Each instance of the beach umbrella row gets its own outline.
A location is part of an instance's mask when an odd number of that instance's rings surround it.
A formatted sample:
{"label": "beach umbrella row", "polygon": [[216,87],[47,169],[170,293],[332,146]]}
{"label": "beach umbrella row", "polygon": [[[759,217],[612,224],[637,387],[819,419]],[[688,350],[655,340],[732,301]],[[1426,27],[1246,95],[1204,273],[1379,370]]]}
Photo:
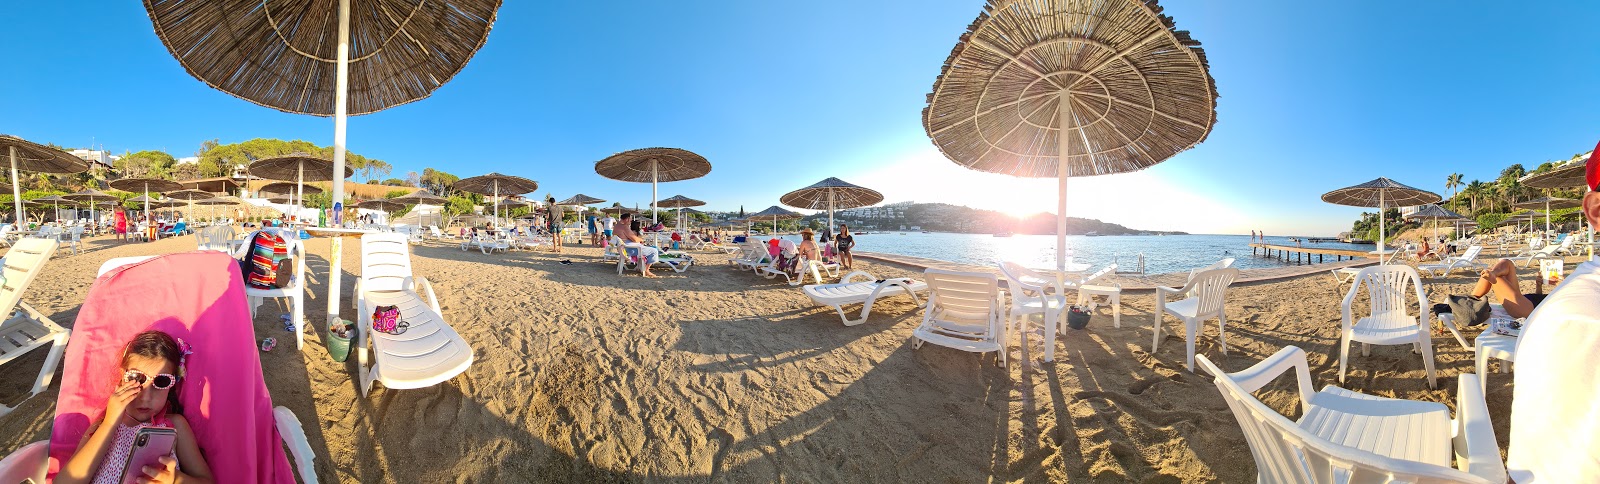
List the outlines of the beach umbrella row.
{"label": "beach umbrella row", "polygon": [[1015,176],[1058,179],[1057,270],[1066,269],[1067,179],[1138,171],[1166,160],[1206,140],[1216,121],[1217,91],[1204,53],[1186,31],[1178,31],[1154,0],[1075,1],[990,2],[955,45],[935,81],[921,118],[927,134],[948,159],[966,168]]}
{"label": "beach umbrella row", "polygon": [[0,134],[0,156],[4,157],[10,168],[10,178],[12,183],[16,221],[20,226],[26,219],[22,209],[23,201],[21,195],[19,171],[55,174],[64,174],[79,173],[89,169],[89,163],[61,150],[31,142],[11,135]]}
{"label": "beach umbrella row", "polygon": [[834,220],[834,210],[839,209],[846,209],[870,206],[881,202],[885,199],[882,194],[874,190],[848,183],[834,177],[830,177],[810,186],[790,192],[779,199],[781,203],[802,209],[827,210],[829,228],[835,227]]}
{"label": "beach umbrella row", "polygon": [[658,183],[663,182],[678,181],[697,178],[707,175],[711,170],[711,164],[702,156],[690,151],[678,148],[642,148],[618,153],[597,162],[595,168],[597,173],[607,178],[628,182],[649,182],[652,186],[652,223],[656,222],[658,191]]}
{"label": "beach umbrella row", "polygon": [[1545,218],[1545,231],[1548,232],[1551,228],[1551,224],[1549,212],[1553,209],[1560,209],[1573,208],[1581,206],[1581,201],[1574,199],[1547,196],[1536,199],[1513,204],[1513,208],[1535,210],[1543,207]]}
{"label": "beach umbrella row", "polygon": [[1434,236],[1438,237],[1438,227],[1437,222],[1440,220],[1463,220],[1468,218],[1460,214],[1444,208],[1436,204],[1429,204],[1418,207],[1417,211],[1403,216],[1407,219],[1428,220],[1434,222]]}
{"label": "beach umbrella row", "polygon": [[[392,198],[393,201],[409,205],[427,204],[443,206],[448,203],[448,199],[433,194],[425,190],[419,190],[410,194]],[[442,209],[440,214],[442,217]]]}
{"label": "beach umbrella row", "polygon": [[1387,207],[1412,206],[1437,203],[1443,198],[1434,193],[1409,186],[1384,177],[1360,184],[1331,191],[1322,195],[1322,200],[1329,203],[1349,206],[1378,208],[1378,217],[1380,233],[1377,245],[1380,262],[1387,253],[1385,240],[1386,234],[1384,211]]}
{"label": "beach umbrella row", "polygon": [[450,186],[456,190],[494,197],[494,222],[498,227],[499,221],[499,207],[503,204],[502,195],[520,195],[536,191],[538,187],[537,182],[525,178],[497,173],[488,174],[460,180]]}

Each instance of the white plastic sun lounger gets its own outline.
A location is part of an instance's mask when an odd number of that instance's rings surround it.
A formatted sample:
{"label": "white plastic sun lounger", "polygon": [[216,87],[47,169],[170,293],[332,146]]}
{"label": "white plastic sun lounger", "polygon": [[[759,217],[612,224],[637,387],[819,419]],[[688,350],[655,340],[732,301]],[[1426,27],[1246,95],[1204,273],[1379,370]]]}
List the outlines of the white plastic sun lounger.
{"label": "white plastic sun lounger", "polygon": [[1430,277],[1447,276],[1458,269],[1484,269],[1489,266],[1485,263],[1477,260],[1484,247],[1475,245],[1470,247],[1459,257],[1447,257],[1439,263],[1419,264],[1416,268],[1419,272],[1426,274]]}
{"label": "white plastic sun lounger", "polygon": [[[871,274],[864,271],[855,271],[845,276],[840,283],[805,285],[802,290],[815,304],[835,307],[845,326],[854,326],[865,322],[875,301],[879,298],[903,293],[911,296],[918,307],[924,306],[915,293],[927,291],[928,286],[925,282],[906,278],[889,279],[881,281]],[[863,304],[859,319],[851,320],[843,308],[844,304]]]}
{"label": "white plastic sun lounger", "polygon": [[[407,235],[392,233],[362,235],[362,268],[355,292],[360,340],[356,346],[362,394],[366,395],[375,380],[392,389],[410,389],[431,386],[451,379],[467,370],[474,361],[473,349],[444,319],[430,283],[424,277],[413,277]],[[401,335],[371,331],[371,315],[377,306],[397,306],[408,327]],[[418,287],[429,296],[426,305],[418,291]],[[369,340],[373,349],[370,363],[368,351]]]}
{"label": "white plastic sun lounger", "polygon": [[[34,279],[39,275],[58,247],[57,240],[42,238],[25,238],[16,242],[3,259],[4,284],[0,284],[0,308],[8,319],[0,323],[0,367],[35,349],[47,345],[52,345],[28,397],[40,394],[50,385],[72,332],[58,325],[49,318],[21,300],[22,295]],[[0,417],[8,413],[14,408],[0,405]],[[19,371],[13,367],[8,372]]]}

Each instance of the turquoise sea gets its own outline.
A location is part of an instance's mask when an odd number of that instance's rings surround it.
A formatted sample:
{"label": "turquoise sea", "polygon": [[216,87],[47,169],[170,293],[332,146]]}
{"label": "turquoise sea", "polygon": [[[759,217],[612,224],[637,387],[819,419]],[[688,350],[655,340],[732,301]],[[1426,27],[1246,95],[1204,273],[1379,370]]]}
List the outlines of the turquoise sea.
{"label": "turquoise sea", "polygon": [[[1164,236],[1068,236],[1067,242],[1075,261],[1089,263],[1097,267],[1116,262],[1121,270],[1134,270],[1140,254],[1144,255],[1146,274],[1156,274],[1185,271],[1210,264],[1224,257],[1234,257],[1238,268],[1266,268],[1286,265],[1276,260],[1251,256],[1250,235],[1173,235]],[[1052,267],[1055,255],[1055,235],[1017,235],[1010,237],[997,237],[987,234],[896,232],[872,232],[857,238],[857,250],[914,256],[977,265],[991,265],[1000,260],[1010,260],[1031,266]],[[1337,243],[1307,244],[1303,246],[1368,251],[1375,250],[1374,246]],[[1267,237],[1267,243],[1292,246],[1296,244],[1288,237]]]}

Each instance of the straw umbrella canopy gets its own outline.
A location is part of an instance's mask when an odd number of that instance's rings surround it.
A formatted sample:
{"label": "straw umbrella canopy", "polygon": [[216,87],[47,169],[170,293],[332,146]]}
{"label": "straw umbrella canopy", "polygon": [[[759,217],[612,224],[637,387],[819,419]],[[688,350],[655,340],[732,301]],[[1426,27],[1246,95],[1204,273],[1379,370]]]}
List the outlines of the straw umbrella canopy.
{"label": "straw umbrella canopy", "polygon": [[[654,205],[661,208],[678,209],[705,205],[705,202],[680,195],[676,195],[667,199],[657,201]],[[675,222],[676,230],[682,231],[682,219],[675,213]]]}
{"label": "straw umbrella canopy", "polygon": [[991,0],[951,52],[933,86],[922,118],[926,132],[947,158],[969,169],[1026,177],[1058,179],[1057,270],[1066,269],[1067,186],[1069,177],[1105,175],[1135,171],[1160,163],[1204,141],[1215,125],[1217,92],[1204,53],[1186,31],[1177,31],[1154,0],[1066,1],[1019,1]]}
{"label": "straw umbrella canopy", "polygon": [[600,209],[600,211],[610,214],[614,214],[619,215],[623,213],[637,213],[637,210],[623,206],[614,202],[612,206]]}
{"label": "straw umbrella canopy", "polygon": [[[354,175],[354,170],[347,166],[343,166],[343,176],[337,180],[333,179],[336,162],[317,156],[301,152],[282,156],[257,160],[248,165],[249,174],[258,177],[282,180],[294,180],[295,193],[293,193],[297,205],[303,204],[303,196],[307,192],[304,182],[311,181],[326,181],[335,182],[336,191],[342,191],[342,180]],[[339,213],[339,206],[334,211]],[[311,193],[319,193],[320,189]]]}
{"label": "straw umbrella canopy", "polygon": [[259,192],[276,195],[286,195],[293,196],[298,188],[302,194],[316,195],[325,191],[314,185],[302,185],[291,182],[274,182],[263,186],[259,190]]}
{"label": "straw umbrella canopy", "polygon": [[[93,205],[102,202],[114,202],[122,200],[119,197],[95,190],[91,188],[87,188],[78,192],[62,196],[63,198]],[[148,208],[146,212],[148,215]]]}
{"label": "straw umbrella canopy", "polygon": [[59,149],[35,143],[10,135],[0,133],[0,156],[4,156],[10,167],[10,178],[12,182],[14,204],[17,226],[22,227],[26,219],[22,209],[23,201],[21,195],[19,171],[56,174],[79,173],[90,169],[87,162]]}
{"label": "straw umbrella canopy", "polygon": [[584,206],[602,203],[606,200],[588,196],[583,194],[578,194],[559,202],[557,204],[568,206]]}
{"label": "straw umbrella canopy", "polygon": [[781,203],[798,208],[817,210],[826,210],[828,214],[828,228],[834,227],[834,210],[839,209],[846,209],[870,206],[881,202],[885,199],[882,194],[874,190],[848,183],[834,177],[830,177],[813,185],[790,192],[779,199]]}
{"label": "straw umbrella canopy", "polygon": [[657,148],[638,149],[617,153],[595,163],[595,171],[603,177],[626,182],[650,182],[652,186],[652,223],[658,222],[655,215],[657,207],[654,202],[658,197],[658,186],[660,182],[678,181],[698,178],[709,174],[712,167],[708,160],[699,154],[679,148]]}
{"label": "straw umbrella canopy", "polygon": [[389,199],[393,201],[409,205],[414,205],[423,204],[444,206],[448,203],[448,199],[433,194],[425,190],[419,190],[413,193]]}
{"label": "straw umbrella canopy", "polygon": [[773,224],[773,231],[775,235],[777,231],[777,221],[782,220],[790,220],[803,218],[803,215],[780,207],[775,205],[764,210],[748,216],[744,220],[751,221],[766,221],[770,220]]}
{"label": "straw umbrella canopy", "polygon": [[[150,197],[151,192],[164,192],[182,190],[183,185],[171,180],[151,177],[127,177],[111,181],[107,184],[113,189],[127,192],[140,193],[146,201],[152,201],[156,199]],[[144,216],[148,220],[150,208],[147,203],[143,208]]]}
{"label": "straw umbrella canopy", "polygon": [[1521,202],[1513,205],[1514,208],[1528,209],[1532,210],[1543,208],[1545,212],[1545,231],[1548,232],[1551,228],[1551,224],[1549,216],[1549,212],[1554,209],[1562,209],[1579,207],[1583,203],[1579,200],[1557,197],[1552,197],[1546,196],[1538,199]]}
{"label": "straw umbrella canopy", "polygon": [[355,206],[365,209],[382,211],[386,213],[386,224],[393,211],[403,209],[407,206],[405,203],[396,201],[391,199],[374,199],[360,202]]}
{"label": "straw umbrella canopy", "polygon": [[1586,187],[1586,164],[1581,161],[1542,173],[1526,175],[1519,180],[1522,185],[1533,188],[1554,189]]}
{"label": "straw umbrella canopy", "polygon": [[1435,233],[1434,236],[1438,237],[1438,227],[1437,222],[1440,220],[1463,220],[1467,218],[1460,214],[1444,208],[1436,204],[1427,204],[1419,207],[1417,211],[1403,216],[1407,219],[1428,220],[1434,222]]}
{"label": "straw umbrella canopy", "polygon": [[1378,214],[1380,233],[1377,252],[1382,260],[1382,255],[1386,254],[1384,210],[1389,207],[1422,205],[1440,202],[1443,198],[1438,194],[1408,186],[1384,177],[1356,185],[1331,191],[1322,195],[1322,201],[1340,205],[1363,207],[1375,207],[1379,209]]}
{"label": "straw umbrella canopy", "polygon": [[59,214],[59,205],[64,203],[70,205],[77,205],[76,201],[64,198],[58,195],[52,195],[28,200],[27,199],[26,203],[40,206],[51,205],[56,213]]}
{"label": "straw umbrella canopy", "polygon": [[536,191],[538,187],[537,182],[526,178],[496,173],[483,175],[460,180],[451,185],[452,189],[483,195],[491,196],[495,198],[493,214],[496,226],[499,224],[499,209],[501,202],[500,198],[504,195],[519,195]]}

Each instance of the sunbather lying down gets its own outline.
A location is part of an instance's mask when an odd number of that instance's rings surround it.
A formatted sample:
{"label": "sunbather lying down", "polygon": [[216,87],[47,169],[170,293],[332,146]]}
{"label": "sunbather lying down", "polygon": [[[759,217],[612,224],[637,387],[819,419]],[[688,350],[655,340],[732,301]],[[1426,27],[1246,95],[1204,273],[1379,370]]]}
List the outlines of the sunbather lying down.
{"label": "sunbather lying down", "polygon": [[1521,294],[1514,263],[1510,260],[1500,259],[1489,268],[1481,272],[1470,296],[1480,299],[1492,290],[1499,299],[1498,303],[1504,308],[1509,315],[1515,318],[1526,318],[1546,295],[1542,294]]}

